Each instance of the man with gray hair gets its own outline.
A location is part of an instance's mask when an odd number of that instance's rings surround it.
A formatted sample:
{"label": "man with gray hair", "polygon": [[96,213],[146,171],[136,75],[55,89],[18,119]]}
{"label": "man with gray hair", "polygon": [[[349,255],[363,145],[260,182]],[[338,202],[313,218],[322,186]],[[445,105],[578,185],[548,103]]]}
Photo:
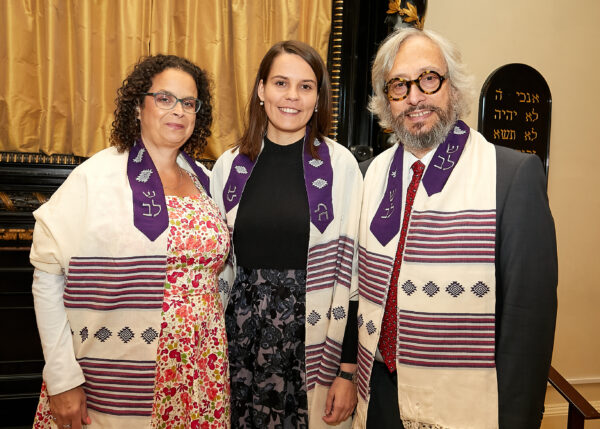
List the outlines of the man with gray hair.
{"label": "man with gray hair", "polygon": [[493,428],[528,429],[540,427],[553,344],[556,315],[557,262],[555,230],[546,192],[546,181],[539,158],[493,145],[459,119],[467,113],[471,82],[456,48],[434,32],[404,29],[390,35],[380,47],[372,68],[373,95],[369,109],[378,116],[381,126],[392,130],[398,143],[375,158],[366,171],[359,237],[359,300],[358,403],[354,428],[417,428],[472,429]]}

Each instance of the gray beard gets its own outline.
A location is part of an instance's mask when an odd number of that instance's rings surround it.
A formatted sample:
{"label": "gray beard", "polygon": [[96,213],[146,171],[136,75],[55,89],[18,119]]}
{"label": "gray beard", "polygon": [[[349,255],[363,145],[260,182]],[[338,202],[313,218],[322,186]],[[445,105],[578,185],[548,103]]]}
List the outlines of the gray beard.
{"label": "gray beard", "polygon": [[[428,151],[436,147],[444,141],[458,119],[451,103],[447,111],[433,106],[423,105],[410,108],[393,118],[392,125],[393,130],[399,141],[404,145],[405,149],[412,153],[417,152]],[[403,121],[405,115],[418,109],[429,109],[437,113],[439,119],[429,131],[413,133],[406,128]]]}

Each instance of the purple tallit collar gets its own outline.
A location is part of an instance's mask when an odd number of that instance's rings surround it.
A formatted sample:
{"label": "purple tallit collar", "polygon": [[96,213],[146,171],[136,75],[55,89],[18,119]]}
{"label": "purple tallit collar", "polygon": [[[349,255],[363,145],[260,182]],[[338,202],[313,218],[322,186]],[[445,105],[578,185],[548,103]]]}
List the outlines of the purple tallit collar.
{"label": "purple tallit collar", "polygon": [[[305,185],[308,197],[311,223],[322,233],[333,220],[334,216],[332,200],[332,189],[333,173],[329,151],[325,142],[316,141],[315,145],[320,159],[313,158],[310,153],[310,147],[307,143],[308,133],[307,127],[303,150],[303,162]],[[223,200],[226,213],[239,204],[243,191],[256,162],[251,161],[246,155],[238,154],[233,160],[230,172],[223,191]]]}
{"label": "purple tallit collar", "polygon": [[333,221],[334,216],[332,196],[333,172],[330,155],[327,145],[324,141],[315,141],[314,144],[317,148],[318,158],[313,158],[310,151],[310,145],[306,143],[307,138],[305,138],[303,154],[304,176],[306,189],[308,198],[311,222],[322,233],[326,230],[327,226]]}
{"label": "purple tallit collar", "polygon": [[[165,231],[169,222],[164,191],[160,177],[154,164],[141,139],[138,139],[130,150],[127,165],[127,175],[132,192],[134,225],[149,239],[153,241]],[[206,193],[209,194],[209,178],[201,168],[197,166],[193,159],[181,150],[180,153],[199,180]]]}
{"label": "purple tallit collar", "polygon": [[[403,159],[404,151],[403,146],[399,144],[388,171],[387,185],[380,204],[370,225],[370,230],[380,243],[384,246],[399,232],[402,202],[402,195]],[[438,146],[423,176],[422,183],[428,195],[431,196],[442,191],[462,153],[469,135],[470,129],[465,123],[459,120],[443,143]]]}

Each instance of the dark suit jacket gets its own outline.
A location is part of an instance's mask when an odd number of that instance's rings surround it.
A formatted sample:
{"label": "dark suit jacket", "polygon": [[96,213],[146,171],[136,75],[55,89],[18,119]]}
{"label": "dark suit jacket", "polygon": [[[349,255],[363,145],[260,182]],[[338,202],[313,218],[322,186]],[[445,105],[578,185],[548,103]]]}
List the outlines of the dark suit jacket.
{"label": "dark suit jacket", "polygon": [[[546,190],[546,179],[539,157],[496,146],[497,164],[496,202],[497,216],[496,245],[496,363],[499,397],[499,425],[501,429],[526,429],[539,428],[542,418],[548,373],[552,354],[556,318],[558,269],[554,222],[550,211]],[[359,164],[364,176],[371,160],[367,160]]]}

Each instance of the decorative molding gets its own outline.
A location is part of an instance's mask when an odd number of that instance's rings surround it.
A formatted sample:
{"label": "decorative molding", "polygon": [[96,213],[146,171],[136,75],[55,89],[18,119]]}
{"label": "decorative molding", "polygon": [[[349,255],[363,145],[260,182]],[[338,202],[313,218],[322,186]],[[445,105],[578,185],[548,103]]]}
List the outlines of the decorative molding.
{"label": "decorative molding", "polygon": [[33,228],[0,228],[0,241],[31,241],[33,234]]}
{"label": "decorative molding", "polygon": [[566,380],[571,384],[575,386],[577,385],[592,384],[600,384],[600,377],[593,377],[589,378],[588,377],[584,378],[571,378]]}
{"label": "decorative molding", "polygon": [[[549,404],[545,404],[544,409],[544,417],[548,417],[567,416],[568,412],[569,404],[565,399],[564,402],[558,403]],[[596,401],[589,401],[590,403],[595,409],[600,410],[600,400]]]}
{"label": "decorative molding", "polygon": [[83,162],[86,158],[72,155],[64,154],[47,155],[40,153],[18,152],[0,152],[0,164],[38,164],[61,165],[78,165]]}
{"label": "decorative molding", "polygon": [[332,0],[332,17],[328,56],[328,69],[331,81],[332,95],[332,122],[329,137],[337,141],[338,133],[338,128],[340,121],[340,103],[342,102],[340,82],[342,65],[343,29],[344,18],[343,20],[344,0]]}
{"label": "decorative molding", "polygon": [[[580,385],[599,384],[600,384],[600,378],[597,378],[593,377],[589,378],[585,377],[587,378],[570,378],[565,380],[570,384],[574,386]],[[550,382],[549,381],[546,385],[551,386]]]}

